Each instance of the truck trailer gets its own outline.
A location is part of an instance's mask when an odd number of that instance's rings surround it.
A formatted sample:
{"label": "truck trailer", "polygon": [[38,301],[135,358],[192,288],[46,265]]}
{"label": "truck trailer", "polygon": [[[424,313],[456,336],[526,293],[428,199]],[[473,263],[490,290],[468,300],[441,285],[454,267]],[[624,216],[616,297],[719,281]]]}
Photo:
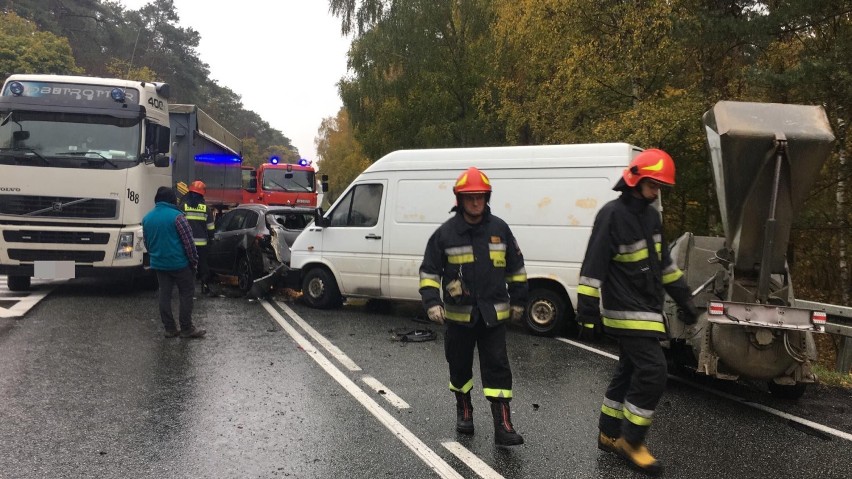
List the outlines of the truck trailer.
{"label": "truck trailer", "polygon": [[[169,84],[76,76],[42,75],[11,75],[0,92],[0,264],[0,274],[7,274],[9,290],[20,291],[29,289],[32,277],[53,279],[86,276],[113,276],[130,279],[143,274],[147,259],[140,220],[154,205],[153,198],[158,188],[201,178],[222,189],[222,199],[240,197],[238,144],[206,132],[198,109],[176,114],[174,134],[170,128]],[[205,141],[213,154],[229,156],[228,160],[208,162],[201,150]],[[179,114],[196,120],[181,128]]]}
{"label": "truck trailer", "polygon": [[[720,101],[703,116],[725,237],[706,237],[685,233],[676,242],[671,251],[693,292],[694,301],[703,311],[695,326],[686,326],[679,321],[669,321],[668,328],[671,340],[666,344],[675,363],[711,377],[728,380],[741,379],[767,381],[770,392],[782,397],[798,398],[816,378],[810,366],[817,355],[813,335],[825,331],[826,311],[799,307],[787,258],[788,244],[792,223],[833,149],[835,139],[824,110],[819,106]],[[675,317],[675,304],[668,303],[669,317]]]}

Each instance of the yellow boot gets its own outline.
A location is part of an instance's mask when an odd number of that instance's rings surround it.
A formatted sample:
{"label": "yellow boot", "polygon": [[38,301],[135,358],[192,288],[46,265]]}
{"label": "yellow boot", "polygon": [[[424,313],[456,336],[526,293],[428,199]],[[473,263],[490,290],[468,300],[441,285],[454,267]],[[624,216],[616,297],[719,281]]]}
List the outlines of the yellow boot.
{"label": "yellow boot", "polygon": [[621,437],[615,441],[616,452],[627,461],[630,466],[638,470],[651,475],[659,475],[662,471],[662,465],[657,459],[653,457],[644,442],[634,446]]}
{"label": "yellow boot", "polygon": [[616,443],[617,437],[612,437],[607,435],[602,432],[599,432],[598,445],[599,449],[605,452],[617,453]]}

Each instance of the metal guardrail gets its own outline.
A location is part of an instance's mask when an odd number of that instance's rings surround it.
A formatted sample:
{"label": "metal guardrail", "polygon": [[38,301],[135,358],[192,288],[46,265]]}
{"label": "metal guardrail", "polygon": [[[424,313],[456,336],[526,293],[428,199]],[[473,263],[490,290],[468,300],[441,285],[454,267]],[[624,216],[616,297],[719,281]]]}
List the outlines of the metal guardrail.
{"label": "metal guardrail", "polygon": [[852,367],[852,307],[843,306],[796,299],[792,306],[799,308],[821,311],[825,311],[828,318],[825,328],[825,333],[834,334],[840,336],[840,343],[837,353],[836,371],[841,372],[848,373]]}

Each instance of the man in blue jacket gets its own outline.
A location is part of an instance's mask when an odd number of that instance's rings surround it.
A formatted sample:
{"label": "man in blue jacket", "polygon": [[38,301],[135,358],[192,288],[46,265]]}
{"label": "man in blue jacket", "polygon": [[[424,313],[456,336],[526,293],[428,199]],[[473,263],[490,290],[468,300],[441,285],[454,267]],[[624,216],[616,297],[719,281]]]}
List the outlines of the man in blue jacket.
{"label": "man in blue jacket", "polygon": [[[180,336],[186,338],[201,338],[206,334],[206,330],[193,327],[192,316],[194,285],[194,273],[198,266],[198,256],[194,243],[191,228],[184,214],[178,209],[176,195],[170,187],[159,187],[155,197],[155,207],[142,220],[144,240],[149,254],[151,268],[156,271],[159,287],[159,312],[165,328],[165,337],[170,338]],[[180,333],[176,328],[171,306],[172,291],[176,284],[179,292],[179,313]]]}

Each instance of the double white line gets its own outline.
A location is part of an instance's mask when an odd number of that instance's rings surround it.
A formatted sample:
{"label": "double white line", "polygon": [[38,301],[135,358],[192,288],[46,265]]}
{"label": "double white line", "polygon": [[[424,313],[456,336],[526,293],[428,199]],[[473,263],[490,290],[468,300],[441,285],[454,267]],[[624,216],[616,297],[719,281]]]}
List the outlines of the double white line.
{"label": "double white line", "polygon": [[[261,300],[261,305],[296,342],[299,346],[366,409],[372,414],[390,431],[425,463],[429,468],[442,478],[464,478],[437,454],[390,414],[349,378],[298,331],[267,301]],[[334,345],[316,331],[288,306],[280,302],[275,303],[314,340],[342,365],[350,371],[354,372],[361,371],[360,367]],[[499,474],[459,443],[452,441],[444,441],[442,445],[483,479],[502,479]],[[360,379],[369,387],[382,395],[389,403],[400,409],[408,409],[409,405],[373,377],[366,375]]]}

